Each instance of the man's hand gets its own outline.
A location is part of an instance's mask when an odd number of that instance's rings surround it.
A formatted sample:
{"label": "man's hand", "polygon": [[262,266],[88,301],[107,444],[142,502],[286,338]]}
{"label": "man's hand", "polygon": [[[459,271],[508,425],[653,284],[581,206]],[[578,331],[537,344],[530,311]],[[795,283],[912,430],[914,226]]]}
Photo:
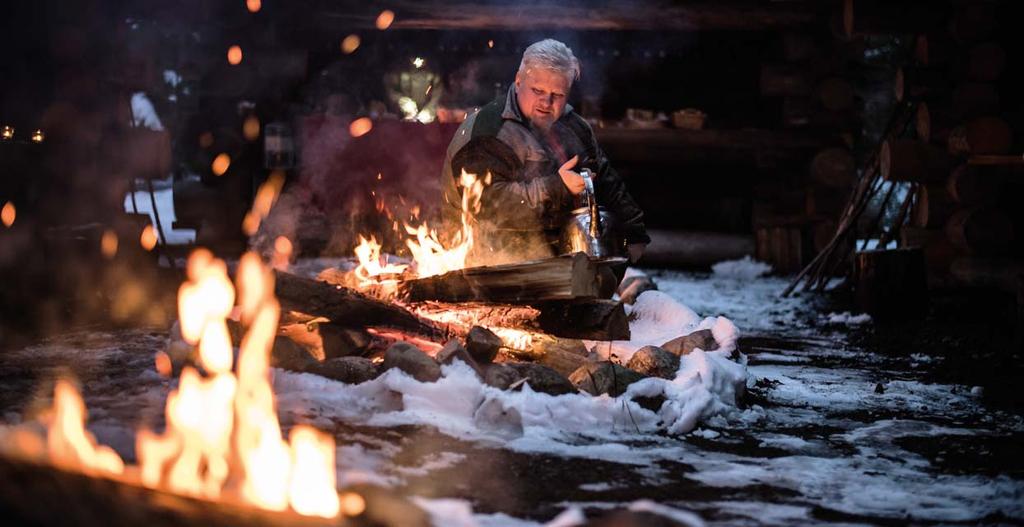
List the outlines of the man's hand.
{"label": "man's hand", "polygon": [[585,187],[583,178],[576,172],[570,169],[576,166],[579,159],[579,155],[575,155],[559,168],[559,174],[564,184],[573,195],[578,195],[584,191]]}
{"label": "man's hand", "polygon": [[633,244],[629,244],[627,247],[627,250],[630,263],[635,263],[639,260],[642,255],[647,244],[643,243],[637,243]]}

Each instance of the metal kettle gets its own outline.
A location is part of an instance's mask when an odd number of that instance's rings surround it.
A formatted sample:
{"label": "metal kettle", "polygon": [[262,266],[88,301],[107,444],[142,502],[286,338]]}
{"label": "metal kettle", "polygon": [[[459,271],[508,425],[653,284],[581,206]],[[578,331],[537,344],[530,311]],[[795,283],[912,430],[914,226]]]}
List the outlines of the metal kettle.
{"label": "metal kettle", "polygon": [[623,255],[624,242],[620,235],[616,219],[612,213],[597,203],[592,172],[587,168],[579,170],[585,186],[583,194],[586,205],[573,210],[562,230],[559,247],[562,254],[582,252],[593,258],[602,258],[615,257]]}

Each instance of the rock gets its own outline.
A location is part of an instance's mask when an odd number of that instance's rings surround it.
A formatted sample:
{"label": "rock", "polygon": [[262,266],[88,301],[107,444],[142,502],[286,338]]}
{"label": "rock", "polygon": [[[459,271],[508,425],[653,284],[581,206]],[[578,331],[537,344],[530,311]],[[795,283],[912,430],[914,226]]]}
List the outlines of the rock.
{"label": "rock", "polygon": [[362,355],[371,343],[371,336],[365,330],[342,327],[334,324],[326,324],[322,323],[317,325],[322,342],[322,346],[325,360],[341,357]]}
{"label": "rock", "polygon": [[475,426],[480,429],[488,431],[510,439],[523,436],[523,429],[522,416],[516,408],[506,408],[500,400],[492,398],[484,401],[476,410],[473,417]]}
{"label": "rock", "polygon": [[660,346],[667,351],[678,356],[686,355],[690,353],[695,349],[699,348],[704,351],[718,350],[718,345],[710,329],[704,329],[671,340]]}
{"label": "rock", "polygon": [[361,357],[338,357],[316,364],[307,371],[318,375],[350,384],[359,384],[375,378],[378,374],[377,367],[370,359]]}
{"label": "rock", "polygon": [[396,342],[385,351],[384,358],[381,368],[382,372],[393,368],[397,368],[422,382],[434,382],[441,377],[440,367],[432,358],[415,346],[406,342]]}
{"label": "rock", "polygon": [[629,385],[644,378],[641,374],[608,361],[584,364],[569,376],[569,381],[577,388],[593,395],[598,395],[606,393],[614,397],[621,395]]}
{"label": "rock", "polygon": [[640,373],[646,376],[651,376],[669,379],[673,379],[680,366],[680,357],[656,346],[645,346],[639,350],[631,357],[626,366],[630,369]]}
{"label": "rock", "polygon": [[569,393],[573,393],[577,391],[569,380],[551,368],[539,364],[529,363],[501,363],[488,366],[484,379],[486,384],[505,390],[519,388],[524,381],[530,385],[531,389],[537,392],[553,395],[559,395]]}
{"label": "rock", "polygon": [[480,364],[488,364],[492,362],[497,355],[500,348],[503,344],[502,340],[495,334],[491,331],[480,326],[474,326],[470,330],[466,337],[466,348],[470,355]]}
{"label": "rock", "polygon": [[618,289],[618,293],[621,301],[626,304],[633,304],[640,295],[644,292],[658,289],[654,281],[649,277],[645,275],[632,276],[625,279],[621,282]]}
{"label": "rock", "polygon": [[286,337],[279,336],[275,338],[271,353],[270,362],[271,366],[293,371],[301,372],[305,372],[319,365],[319,361],[314,358],[307,349],[298,344]]}
{"label": "rock", "polygon": [[479,365],[457,339],[453,339],[448,341],[434,357],[437,362],[442,365],[449,364],[456,360],[459,360],[470,366],[476,371],[481,378],[484,376]]}

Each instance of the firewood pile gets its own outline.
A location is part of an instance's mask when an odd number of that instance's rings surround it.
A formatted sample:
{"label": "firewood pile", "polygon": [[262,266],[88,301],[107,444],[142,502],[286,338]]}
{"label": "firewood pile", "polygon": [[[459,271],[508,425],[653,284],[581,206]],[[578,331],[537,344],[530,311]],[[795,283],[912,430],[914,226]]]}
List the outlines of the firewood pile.
{"label": "firewood pile", "polygon": [[[697,348],[709,351],[719,348],[710,330],[703,330],[637,351],[625,365],[598,359],[584,341],[621,341],[630,339],[629,322],[624,305],[632,304],[641,293],[658,288],[649,276],[626,277],[616,290],[621,300],[598,298],[597,276],[609,262],[593,262],[581,255],[518,264],[471,268],[442,275],[399,283],[397,297],[377,297],[355,289],[346,273],[333,269],[324,270],[316,280],[281,271],[275,273],[275,292],[284,310],[272,352],[272,364],[280,369],[313,374],[352,384],[368,381],[395,367],[421,382],[435,382],[441,375],[441,366],[459,360],[470,366],[485,384],[512,391],[528,383],[533,390],[554,395],[579,392],[619,396],[629,384],[649,376],[672,378],[680,366],[680,357]],[[195,351],[173,331],[167,352],[176,371],[188,362]],[[235,345],[242,337],[241,325],[229,323]]]}

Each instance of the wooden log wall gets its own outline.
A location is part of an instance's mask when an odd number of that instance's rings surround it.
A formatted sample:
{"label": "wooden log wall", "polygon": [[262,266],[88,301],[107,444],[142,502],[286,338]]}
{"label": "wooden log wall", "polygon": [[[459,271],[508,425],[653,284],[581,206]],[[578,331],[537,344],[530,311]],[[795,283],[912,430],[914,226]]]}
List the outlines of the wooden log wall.
{"label": "wooden log wall", "polygon": [[770,264],[781,273],[797,272],[830,240],[856,179],[856,164],[851,148],[863,127],[863,101],[855,90],[854,73],[850,71],[851,59],[863,54],[856,45],[836,36],[823,27],[817,31],[789,32],[779,36],[773,51],[762,65],[760,75],[761,95],[768,101],[776,101],[779,109],[779,128],[816,133],[835,140],[821,146],[809,159],[802,172],[758,186],[755,190],[755,204],[752,217],[756,243],[755,257]]}
{"label": "wooden log wall", "polygon": [[[943,281],[950,276],[950,265],[958,258],[986,259],[1010,256],[1020,259],[1018,226],[1013,225],[1011,208],[1020,202],[1020,184],[1009,185],[1024,176],[1021,144],[1016,144],[1011,102],[1000,98],[1008,93],[999,88],[1017,49],[1006,49],[998,40],[998,25],[1013,22],[998,20],[995,2],[950,3],[941,24],[923,28],[914,39],[913,62],[901,69],[894,88],[897,99],[917,101],[916,139],[892,142],[884,153],[882,170],[888,179],[916,183],[914,208],[901,235],[901,246],[922,247],[931,277]],[[855,7],[860,0],[849,0]]]}

